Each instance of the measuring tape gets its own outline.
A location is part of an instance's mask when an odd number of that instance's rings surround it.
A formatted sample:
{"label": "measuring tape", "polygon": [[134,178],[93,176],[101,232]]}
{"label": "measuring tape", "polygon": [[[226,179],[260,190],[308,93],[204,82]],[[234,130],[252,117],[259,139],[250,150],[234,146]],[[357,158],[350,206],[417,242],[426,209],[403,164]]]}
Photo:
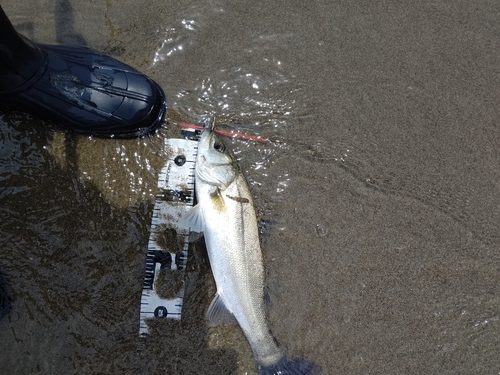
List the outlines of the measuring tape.
{"label": "measuring tape", "polygon": [[[146,260],[146,267],[141,302],[139,336],[147,336],[149,332],[147,323],[147,319],[160,319],[171,318],[180,320],[184,295],[184,272],[188,256],[189,238],[189,233],[186,229],[178,227],[178,220],[194,205],[194,197],[195,163],[198,147],[195,132],[183,131],[183,135],[189,139],[165,139],[168,160],[159,175],[158,187],[160,191],[160,195],[156,197],[153,212],[150,235]],[[162,282],[165,290],[161,290]]]}

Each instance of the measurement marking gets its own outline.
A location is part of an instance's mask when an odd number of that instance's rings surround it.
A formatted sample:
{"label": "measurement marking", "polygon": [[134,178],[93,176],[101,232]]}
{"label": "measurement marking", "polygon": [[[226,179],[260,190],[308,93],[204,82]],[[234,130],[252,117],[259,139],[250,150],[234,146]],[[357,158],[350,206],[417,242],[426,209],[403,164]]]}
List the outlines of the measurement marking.
{"label": "measurement marking", "polygon": [[[187,261],[189,244],[188,240],[189,234],[187,230],[178,227],[177,220],[192,207],[194,200],[194,168],[198,145],[197,141],[182,139],[167,139],[164,144],[171,152],[172,157],[166,163],[159,175],[158,187],[161,194],[155,198],[155,205],[153,209],[150,233],[141,299],[139,334],[144,337],[148,335],[147,319],[162,319],[166,318],[181,319],[184,290],[182,287],[177,297],[172,299],[163,299],[155,291],[159,269],[169,269],[178,272],[184,272]],[[182,245],[181,253],[170,253],[157,244],[155,238],[156,228],[167,229],[172,229]]]}

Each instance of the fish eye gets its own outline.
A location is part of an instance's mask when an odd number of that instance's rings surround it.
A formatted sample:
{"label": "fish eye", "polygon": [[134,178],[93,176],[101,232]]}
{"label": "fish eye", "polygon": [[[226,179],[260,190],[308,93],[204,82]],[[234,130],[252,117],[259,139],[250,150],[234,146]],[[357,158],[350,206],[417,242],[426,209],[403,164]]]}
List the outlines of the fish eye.
{"label": "fish eye", "polygon": [[223,153],[224,152],[226,148],[224,144],[220,142],[215,142],[213,147],[214,147],[215,150],[221,153]]}

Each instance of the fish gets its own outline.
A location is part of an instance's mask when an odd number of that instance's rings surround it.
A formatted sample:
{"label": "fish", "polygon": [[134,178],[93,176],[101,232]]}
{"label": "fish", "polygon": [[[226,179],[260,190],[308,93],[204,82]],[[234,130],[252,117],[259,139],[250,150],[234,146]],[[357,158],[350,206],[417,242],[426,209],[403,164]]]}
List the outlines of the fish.
{"label": "fish", "polygon": [[223,323],[238,323],[245,335],[252,349],[259,375],[272,375],[301,374],[316,375],[321,373],[321,367],[306,359],[287,357],[280,347],[271,332],[267,322],[265,307],[264,267],[255,208],[248,184],[233,155],[211,126],[206,126],[201,135],[195,166],[195,190],[197,203],[181,220],[181,226],[188,227],[192,233],[204,236],[211,269],[216,285],[216,294],[208,309],[206,315],[211,326]]}

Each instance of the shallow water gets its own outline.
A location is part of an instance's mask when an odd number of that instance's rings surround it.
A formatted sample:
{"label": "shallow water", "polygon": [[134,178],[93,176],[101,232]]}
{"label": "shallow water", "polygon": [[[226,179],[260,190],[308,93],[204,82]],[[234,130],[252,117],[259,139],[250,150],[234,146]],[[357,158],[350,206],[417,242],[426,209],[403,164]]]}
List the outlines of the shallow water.
{"label": "shallow water", "polygon": [[162,138],[179,136],[178,123],[194,121],[201,114],[213,115],[221,126],[270,138],[264,143],[228,139],[251,185],[263,226],[263,252],[270,295],[269,319],[274,335],[290,355],[306,357],[322,366],[325,374],[431,374],[498,374],[500,363],[499,221],[500,217],[498,57],[500,6],[495,2],[419,2],[418,6],[394,1],[329,2],[161,1],[108,1],[101,3],[44,0],[30,5],[5,0],[2,5],[18,30],[38,42],[83,44],[114,56],[148,74],[164,88],[169,100],[168,124],[153,138],[127,141],[95,139],[63,133],[57,127],[21,113],[0,112],[0,269],[6,277],[13,302],[11,314],[0,322],[0,368],[15,374],[92,373],[255,374],[252,353],[238,327],[208,328],[203,315],[215,291],[202,243],[192,249],[186,273],[186,297],[182,322],[168,321],[154,327],[148,340],[138,337],[139,305],[156,180],[164,159]]}

